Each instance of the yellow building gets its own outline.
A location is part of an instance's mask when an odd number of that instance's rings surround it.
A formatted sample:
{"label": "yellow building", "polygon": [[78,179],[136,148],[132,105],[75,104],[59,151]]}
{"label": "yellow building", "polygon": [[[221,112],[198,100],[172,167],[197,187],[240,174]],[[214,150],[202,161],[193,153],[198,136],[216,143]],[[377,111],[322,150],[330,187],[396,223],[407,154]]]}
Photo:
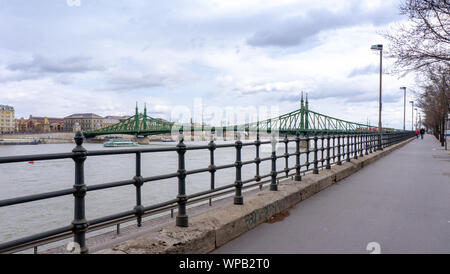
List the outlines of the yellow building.
{"label": "yellow building", "polygon": [[5,105],[0,105],[0,133],[10,133],[14,132],[15,128],[14,109],[13,107]]}
{"label": "yellow building", "polygon": [[39,117],[30,115],[29,119],[27,121],[22,117],[21,119],[17,119],[15,124],[16,132],[22,133],[29,132],[37,133],[48,132],[60,132],[64,130],[63,124],[64,120],[63,118],[43,117]]}

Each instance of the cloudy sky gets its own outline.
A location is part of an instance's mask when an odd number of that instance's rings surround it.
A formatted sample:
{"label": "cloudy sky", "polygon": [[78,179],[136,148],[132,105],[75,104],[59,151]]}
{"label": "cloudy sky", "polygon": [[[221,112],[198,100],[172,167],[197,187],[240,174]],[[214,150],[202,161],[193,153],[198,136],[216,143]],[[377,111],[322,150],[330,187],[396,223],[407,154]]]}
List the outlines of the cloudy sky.
{"label": "cloudy sky", "polygon": [[[378,82],[379,54],[370,50],[372,44],[382,43],[388,46],[379,32],[407,19],[398,14],[399,0],[279,0],[273,1],[261,0],[188,0],[158,1],[136,0],[0,0],[0,104],[14,105],[17,117],[33,115],[63,117],[73,113],[92,112],[102,115],[123,115],[133,113],[136,101],[142,106],[146,101],[151,116],[171,119],[172,110],[181,105],[192,108],[195,98],[201,98],[204,106],[226,107],[249,106],[278,106],[282,113],[298,109],[300,91],[309,92],[310,109],[332,116],[357,122],[378,122]],[[409,76],[402,78],[385,74],[383,80],[383,117],[385,126],[401,128],[403,116],[403,96],[399,86],[414,87],[414,80]],[[388,72],[391,61],[384,59],[383,64]],[[407,125],[411,120],[411,115],[407,115]]]}

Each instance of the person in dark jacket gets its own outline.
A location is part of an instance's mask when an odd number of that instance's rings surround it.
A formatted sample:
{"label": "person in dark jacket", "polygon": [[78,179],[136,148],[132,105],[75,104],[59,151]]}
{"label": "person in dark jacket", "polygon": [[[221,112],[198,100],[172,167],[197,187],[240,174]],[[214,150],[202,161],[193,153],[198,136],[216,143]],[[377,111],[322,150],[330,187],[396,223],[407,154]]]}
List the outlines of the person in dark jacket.
{"label": "person in dark jacket", "polygon": [[425,129],[423,127],[420,131],[420,132],[421,137],[422,141],[425,133]]}

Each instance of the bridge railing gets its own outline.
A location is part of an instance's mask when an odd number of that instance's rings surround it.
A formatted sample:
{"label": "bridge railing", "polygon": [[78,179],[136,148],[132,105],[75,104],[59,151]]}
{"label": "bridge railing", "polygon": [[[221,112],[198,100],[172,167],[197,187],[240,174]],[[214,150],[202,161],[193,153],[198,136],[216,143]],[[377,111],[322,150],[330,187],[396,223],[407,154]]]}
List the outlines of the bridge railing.
{"label": "bridge railing", "polygon": [[[213,198],[234,193],[233,202],[238,205],[244,204],[243,189],[259,187],[261,190],[264,184],[269,184],[270,191],[277,191],[280,179],[292,177],[294,181],[301,181],[303,175],[309,173],[318,174],[320,169],[330,169],[332,165],[340,165],[344,162],[360,157],[400,142],[414,136],[413,132],[402,132],[384,133],[382,139],[382,147],[378,146],[378,134],[367,132],[348,134],[337,133],[315,134],[311,132],[297,133],[296,137],[292,138],[285,137],[280,139],[273,137],[269,140],[260,140],[259,135],[255,141],[245,142],[238,140],[233,143],[217,144],[212,140],[206,145],[187,146],[181,137],[176,147],[157,147],[110,150],[100,150],[88,151],[83,146],[83,135],[79,131],[75,137],[76,147],[69,153],[60,153],[4,157],[0,157],[0,164],[33,161],[41,161],[72,158],[74,162],[75,176],[73,188],[3,200],[0,200],[0,208],[47,199],[70,195],[74,195],[74,218],[72,222],[65,226],[0,244],[0,253],[12,253],[32,248],[36,251],[38,246],[68,238],[74,236],[74,242],[79,245],[81,253],[88,253],[88,248],[86,244],[86,233],[136,219],[138,228],[142,225],[142,219],[153,214],[170,210],[177,209],[176,226],[185,227],[189,225],[186,205],[190,204],[209,201],[210,206]],[[135,154],[135,175],[132,179],[86,186],[84,179],[84,162],[89,157],[120,154]],[[123,186],[134,186],[136,193],[136,206],[130,210],[99,218],[87,220],[86,215],[85,197],[89,192],[114,188]],[[171,173],[149,177],[143,177],[141,173],[141,157],[143,153],[157,153],[160,152],[173,152],[178,154],[178,169]],[[141,188],[145,183],[177,177],[178,185],[178,195],[172,199],[161,203],[144,206],[141,199]],[[186,194],[186,176],[200,173],[210,173],[210,189],[189,195]],[[202,150],[209,151],[209,157],[210,165],[204,168],[192,170],[186,170],[185,163],[185,152],[193,150]],[[235,162],[225,165],[215,166],[215,150],[224,148],[234,148],[236,153]],[[235,182],[219,187],[215,187],[215,172],[224,169],[235,169]],[[242,161],[242,148],[248,146],[255,147],[256,154],[254,160]],[[242,166],[255,165],[255,176],[247,179],[242,179]],[[271,157],[261,157],[261,145],[271,144],[272,148]],[[261,173],[260,164],[266,161],[271,162],[271,169]],[[276,144],[284,144],[284,154],[277,154]],[[277,159],[285,158],[285,162],[282,169],[277,168]],[[288,143],[295,143],[295,151],[289,151]],[[295,165],[289,166],[289,157],[295,157]]]}

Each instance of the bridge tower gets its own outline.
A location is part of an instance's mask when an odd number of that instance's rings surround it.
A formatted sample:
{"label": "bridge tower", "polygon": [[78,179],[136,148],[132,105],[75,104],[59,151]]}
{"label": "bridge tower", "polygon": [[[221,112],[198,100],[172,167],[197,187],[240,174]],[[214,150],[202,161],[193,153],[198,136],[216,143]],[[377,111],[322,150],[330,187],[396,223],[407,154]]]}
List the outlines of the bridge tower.
{"label": "bridge tower", "polygon": [[305,111],[305,122],[304,129],[307,130],[309,129],[309,125],[308,116],[309,116],[308,112],[309,108],[308,97],[308,93],[306,93],[306,97],[305,108],[304,113]]}
{"label": "bridge tower", "polygon": [[147,128],[147,123],[146,118],[147,120],[147,114],[146,103],[144,103],[144,111],[143,120],[142,118],[143,128],[145,132]]}
{"label": "bridge tower", "polygon": [[303,91],[301,93],[300,110],[300,131],[303,131],[304,129],[304,117],[305,119],[304,114],[305,114],[304,110],[304,106]]}
{"label": "bridge tower", "polygon": [[138,102],[136,102],[135,117],[135,123],[134,127],[135,125],[136,137],[137,137],[139,129],[139,117],[138,106]]}

